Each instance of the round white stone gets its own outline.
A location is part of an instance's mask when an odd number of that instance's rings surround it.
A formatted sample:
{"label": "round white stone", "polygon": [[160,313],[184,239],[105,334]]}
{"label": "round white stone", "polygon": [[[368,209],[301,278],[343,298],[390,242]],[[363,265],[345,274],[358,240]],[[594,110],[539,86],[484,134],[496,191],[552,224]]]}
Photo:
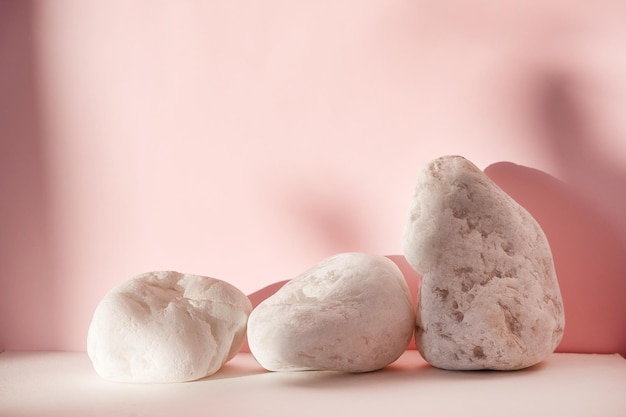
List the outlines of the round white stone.
{"label": "round white stone", "polygon": [[428,163],[420,172],[404,237],[404,253],[407,260],[422,277],[418,295],[416,344],[423,357],[434,366],[447,369],[464,370],[482,369],[509,370],[524,368],[538,363],[552,353],[562,338],[564,326],[563,305],[549,244],[540,226],[530,214],[503,191],[472,163],[459,156],[446,156]]}
{"label": "round white stone", "polygon": [[329,370],[352,372],[365,372],[380,369],[397,359],[406,349],[414,331],[414,310],[408,287],[400,270],[392,261],[382,256],[359,253],[343,253],[328,258],[289,282],[270,297],[259,304],[250,315],[248,326],[248,341],[252,354],[264,368],[274,371]]}
{"label": "round white stone", "polygon": [[217,279],[168,271],[160,271],[139,275],[119,285],[103,297],[95,311],[88,332],[87,351],[97,373],[105,379],[122,382],[178,382],[194,380],[213,374],[237,353],[243,342],[247,319],[252,307],[246,295],[230,284]]}

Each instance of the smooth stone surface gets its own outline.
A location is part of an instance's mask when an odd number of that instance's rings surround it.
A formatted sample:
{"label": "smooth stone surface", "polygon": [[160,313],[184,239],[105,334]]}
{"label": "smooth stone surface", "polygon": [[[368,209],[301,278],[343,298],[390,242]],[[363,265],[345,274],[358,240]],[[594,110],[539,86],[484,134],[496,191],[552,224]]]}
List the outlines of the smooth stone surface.
{"label": "smooth stone surface", "polygon": [[440,368],[458,370],[475,370],[480,369],[511,370],[525,368],[544,360],[557,346],[563,336],[564,322],[563,305],[549,244],[540,226],[530,214],[505,193],[472,163],[460,156],[446,156],[430,162],[420,172],[404,237],[404,253],[407,260],[422,277],[418,298],[416,340],[417,348],[429,363]]}
{"label": "smooth stone surface", "polygon": [[252,307],[247,296],[230,284],[217,279],[168,271],[159,271],[139,275],[112,289],[101,301],[96,309],[89,329],[87,351],[97,373],[105,379],[122,382],[182,382],[202,378],[214,373],[237,353],[243,342],[247,319]]}
{"label": "smooth stone surface", "polygon": [[413,334],[415,317],[413,306],[406,282],[398,267],[390,260],[382,256],[359,253],[342,253],[326,259],[286,284],[273,295],[259,304],[250,315],[248,326],[248,341],[250,350],[261,366],[273,371],[328,370],[350,372],[365,372],[381,369],[395,360],[404,352]]}

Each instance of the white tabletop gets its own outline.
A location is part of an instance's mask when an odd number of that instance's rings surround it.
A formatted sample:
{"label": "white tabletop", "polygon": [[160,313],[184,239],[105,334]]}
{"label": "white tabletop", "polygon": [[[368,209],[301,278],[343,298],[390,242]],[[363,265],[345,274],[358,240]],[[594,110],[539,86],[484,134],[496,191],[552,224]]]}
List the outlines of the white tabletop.
{"label": "white tabletop", "polygon": [[196,416],[353,416],[581,416],[626,417],[626,360],[619,355],[555,354],[543,363],[525,370],[512,372],[483,371],[473,372],[455,372],[435,369],[426,364],[416,351],[407,351],[398,361],[381,371],[363,374],[344,374],[333,372],[310,372],[276,373],[264,371],[250,354],[241,353],[214,375],[199,381],[176,384],[123,384],[107,382],[96,375],[85,352],[5,352],[0,355],[0,417],[26,416],[58,416],[62,417],[111,416],[189,417]]}

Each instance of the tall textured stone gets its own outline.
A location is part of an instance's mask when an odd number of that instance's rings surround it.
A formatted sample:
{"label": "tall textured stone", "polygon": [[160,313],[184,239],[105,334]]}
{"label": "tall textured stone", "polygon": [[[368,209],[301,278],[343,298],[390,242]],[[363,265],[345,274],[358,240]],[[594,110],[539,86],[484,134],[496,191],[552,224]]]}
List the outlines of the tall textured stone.
{"label": "tall textured stone", "polygon": [[539,363],[555,350],[563,335],[564,323],[563,305],[549,244],[540,226],[528,212],[503,191],[472,163],[460,156],[445,156],[429,162],[420,172],[404,236],[404,253],[407,260],[422,277],[418,298],[416,326],[416,344],[423,357],[434,366],[446,369],[461,370],[491,369],[498,370],[520,369]]}

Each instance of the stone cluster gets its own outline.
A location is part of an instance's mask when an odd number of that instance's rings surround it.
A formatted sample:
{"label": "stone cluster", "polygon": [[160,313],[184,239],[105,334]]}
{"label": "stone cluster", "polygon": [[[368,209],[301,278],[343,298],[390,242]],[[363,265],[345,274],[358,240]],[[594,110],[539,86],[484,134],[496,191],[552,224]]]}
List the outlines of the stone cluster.
{"label": "stone cluster", "polygon": [[460,156],[446,156],[431,161],[420,171],[403,238],[404,257],[421,277],[415,309],[404,276],[396,264],[386,257],[356,252],[333,255],[287,283],[253,309],[249,298],[231,284],[217,279],[168,271],[151,272],[137,276],[112,289],[97,306],[88,333],[88,354],[97,373],[108,380],[124,382],[179,382],[200,379],[216,372],[239,351],[247,332],[250,350],[261,366],[272,371],[328,370],[348,372],[366,372],[381,369],[399,358],[415,334],[416,346],[425,360],[435,367],[454,370],[515,370],[538,364],[554,351],[563,336],[564,322],[563,304],[548,241],[537,221],[472,163]]}

